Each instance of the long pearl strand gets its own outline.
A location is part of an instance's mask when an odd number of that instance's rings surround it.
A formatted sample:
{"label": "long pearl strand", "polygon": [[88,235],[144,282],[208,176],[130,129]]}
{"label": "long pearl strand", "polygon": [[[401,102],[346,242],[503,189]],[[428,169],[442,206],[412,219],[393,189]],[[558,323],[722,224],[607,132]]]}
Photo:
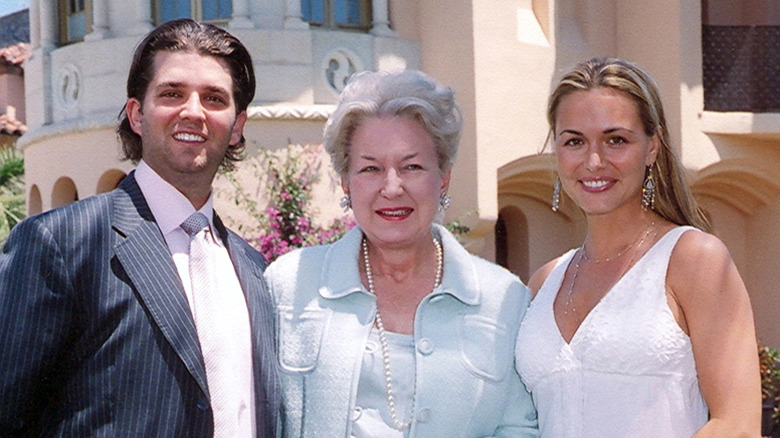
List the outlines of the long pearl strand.
{"label": "long pearl strand", "polygon": [[[384,326],[379,309],[377,304],[375,320],[382,349],[383,363],[384,367],[387,398],[388,405],[392,422],[395,429],[402,431],[410,427],[413,422],[416,402],[416,384],[414,387],[410,420],[406,423],[399,421],[396,411],[395,404],[395,398],[392,386],[392,376],[390,368],[390,360],[389,347]],[[368,287],[369,292],[376,297],[372,272],[370,262],[367,240],[364,235],[362,242],[362,250]],[[437,267],[433,289],[435,289],[440,284],[443,270],[443,253],[441,245],[437,239],[432,239],[436,249]]]}

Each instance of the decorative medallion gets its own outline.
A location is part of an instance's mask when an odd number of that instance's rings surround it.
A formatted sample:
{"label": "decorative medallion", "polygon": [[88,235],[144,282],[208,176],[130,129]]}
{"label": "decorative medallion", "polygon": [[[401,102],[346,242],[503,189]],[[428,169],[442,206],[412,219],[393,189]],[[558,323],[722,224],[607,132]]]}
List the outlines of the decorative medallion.
{"label": "decorative medallion", "polygon": [[61,67],[58,75],[57,88],[57,94],[62,104],[67,108],[75,108],[77,105],[80,93],[81,83],[81,74],[75,65],[71,64],[66,64]]}
{"label": "decorative medallion", "polygon": [[356,55],[347,49],[336,49],[328,54],[325,58],[323,69],[326,81],[330,88],[338,94],[343,90],[352,75],[357,72],[363,70],[362,65]]}

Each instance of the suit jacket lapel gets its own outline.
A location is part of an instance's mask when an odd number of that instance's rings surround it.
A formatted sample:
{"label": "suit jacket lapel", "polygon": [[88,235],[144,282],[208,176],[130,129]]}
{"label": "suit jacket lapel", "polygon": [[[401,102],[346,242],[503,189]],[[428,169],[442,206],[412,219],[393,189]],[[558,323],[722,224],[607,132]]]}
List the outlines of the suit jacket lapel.
{"label": "suit jacket lapel", "polygon": [[141,301],[165,337],[179,356],[205,394],[208,394],[205,368],[195,326],[182,284],[166,243],[136,182],[132,172],[114,192],[113,207],[113,226],[120,236],[120,240],[116,247],[117,257],[130,278]]}

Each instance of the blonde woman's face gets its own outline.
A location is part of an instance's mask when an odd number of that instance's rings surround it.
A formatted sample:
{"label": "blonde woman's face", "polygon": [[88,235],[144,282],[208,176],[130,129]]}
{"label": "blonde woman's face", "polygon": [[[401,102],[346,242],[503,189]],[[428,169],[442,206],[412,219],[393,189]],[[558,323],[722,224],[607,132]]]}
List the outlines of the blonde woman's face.
{"label": "blonde woman's face", "polygon": [[630,208],[640,208],[641,189],[645,174],[645,168],[654,162],[659,148],[658,135],[648,136],[645,132],[636,103],[625,93],[608,88],[601,87],[585,91],[576,91],[564,97],[559,104],[556,117],[554,141],[560,179],[564,190],[585,213],[591,215],[605,214],[619,209]]}

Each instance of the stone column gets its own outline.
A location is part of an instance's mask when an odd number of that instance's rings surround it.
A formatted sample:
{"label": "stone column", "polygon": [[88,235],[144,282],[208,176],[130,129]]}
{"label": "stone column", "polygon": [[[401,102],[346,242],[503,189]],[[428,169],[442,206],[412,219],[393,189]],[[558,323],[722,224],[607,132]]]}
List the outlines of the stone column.
{"label": "stone column", "polygon": [[134,18],[136,22],[131,34],[138,35],[144,35],[153,29],[151,7],[151,0],[129,0],[136,5],[136,16]]}
{"label": "stone column", "polygon": [[286,11],[283,26],[286,29],[307,29],[309,28],[308,24],[302,20],[300,0],[285,0],[286,6]]}
{"label": "stone column", "polygon": [[250,17],[249,3],[248,0],[232,0],[232,18],[228,25],[229,28],[253,28],[254,25]]}
{"label": "stone column", "polygon": [[85,41],[101,40],[109,36],[108,11],[108,7],[107,0],[92,0],[92,31],[84,37]]}
{"label": "stone column", "polygon": [[40,35],[41,26],[40,19],[40,9],[38,0],[34,0],[30,3],[29,12],[30,38],[31,48],[34,49],[40,47],[41,36]]}
{"label": "stone column", "polygon": [[39,37],[39,46],[44,48],[48,47],[52,47],[56,45],[58,40],[57,30],[59,29],[57,11],[57,3],[47,0],[39,0],[33,2],[38,5],[39,25],[39,29],[38,33]]}
{"label": "stone column", "polygon": [[389,28],[388,5],[387,0],[372,0],[372,13],[373,19],[372,24],[371,33],[378,36],[392,36],[396,34]]}
{"label": "stone column", "polygon": [[[26,123],[32,130],[51,123],[53,119],[53,104],[51,52],[56,49],[59,42],[57,6],[57,2],[49,0],[30,0],[31,37],[34,47],[36,46],[33,38],[37,39],[37,47],[33,52],[33,56],[26,61],[31,71],[38,71],[36,75],[27,75],[25,82],[25,101]],[[33,30],[33,25],[37,26],[37,30]]]}

